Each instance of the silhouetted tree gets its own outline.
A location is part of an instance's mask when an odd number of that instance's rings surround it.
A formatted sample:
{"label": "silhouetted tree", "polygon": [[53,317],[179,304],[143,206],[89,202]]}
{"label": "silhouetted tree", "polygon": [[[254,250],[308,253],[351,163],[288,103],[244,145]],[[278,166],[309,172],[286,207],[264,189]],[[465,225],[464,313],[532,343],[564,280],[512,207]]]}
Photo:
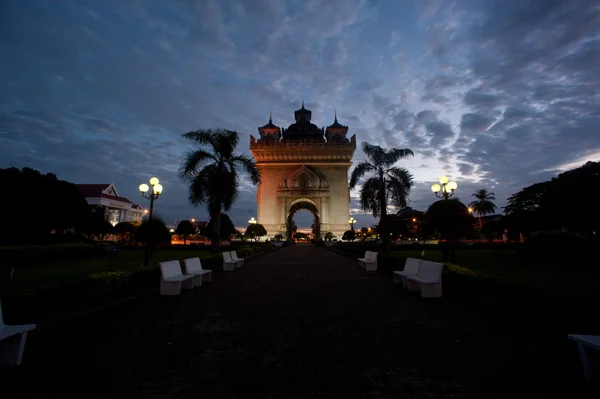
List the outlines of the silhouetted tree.
{"label": "silhouetted tree", "polygon": [[432,224],[435,229],[440,232],[443,238],[453,241],[457,239],[462,235],[467,235],[473,232],[473,226],[474,218],[469,212],[466,206],[456,198],[452,199],[435,201],[429,208],[426,213],[427,221]]}
{"label": "silhouetted tree", "polygon": [[186,241],[188,236],[196,234],[197,232],[195,224],[193,223],[189,220],[183,220],[178,223],[178,224],[175,230],[175,234],[182,236],[184,241],[184,245],[188,245]]}
{"label": "silhouetted tree", "polygon": [[135,233],[136,229],[134,225],[129,222],[120,222],[114,226],[113,231],[116,234],[118,234],[122,242],[125,242]]}
{"label": "silhouetted tree", "polygon": [[227,214],[220,213],[220,237],[216,238],[216,229],[214,226],[216,220],[211,218],[211,219],[207,225],[202,231],[201,234],[207,236],[213,243],[215,240],[220,241],[227,241],[231,239],[232,234],[234,234],[236,230],[233,223]]}
{"label": "silhouetted tree", "polygon": [[[221,212],[229,210],[239,195],[239,168],[245,170],[249,176],[249,181],[256,186],[260,181],[260,175],[253,159],[245,154],[235,154],[234,152],[239,142],[239,136],[237,132],[228,130],[213,130],[207,129],[188,132],[182,135],[185,139],[195,142],[200,148],[186,154],[179,172],[180,177],[189,181],[189,200],[193,205],[203,204],[207,205],[211,223],[208,224],[216,231],[211,235],[213,252],[219,249],[219,238],[225,236],[221,232]],[[229,236],[234,232],[230,229],[225,235]]]}
{"label": "silhouetted tree", "polygon": [[255,223],[257,224],[251,224],[247,227],[246,232],[246,234],[256,241],[261,237],[267,235],[267,231],[262,224]]}
{"label": "silhouetted tree", "polygon": [[355,231],[351,230],[347,230],[349,231],[345,231],[342,237],[342,240],[350,241],[354,241],[356,237],[356,235]]}
{"label": "silhouetted tree", "polygon": [[141,225],[137,230],[135,236],[135,240],[138,242],[142,242],[152,246],[160,244],[171,243],[172,236],[168,228],[163,220],[155,216],[154,215],[152,220],[144,220]]}
{"label": "silhouetted tree", "polygon": [[367,160],[361,161],[352,172],[349,185],[352,190],[358,183],[361,178],[367,174],[373,174],[363,184],[360,191],[360,204],[363,209],[371,211],[375,217],[380,216],[384,221],[380,232],[382,237],[382,245],[384,252],[390,252],[389,235],[387,230],[386,221],[388,201],[394,206],[399,208],[406,206],[408,196],[413,183],[412,175],[405,169],[394,166],[399,160],[409,155],[414,155],[410,149],[398,149],[394,148],[387,150],[380,147],[363,142],[362,149],[367,156]]}
{"label": "silhouetted tree", "polygon": [[481,217],[489,214],[493,214],[496,209],[496,205],[491,201],[495,201],[495,194],[492,192],[490,192],[486,189],[478,189],[471,195],[477,199],[468,205],[478,214],[479,224],[479,229],[481,230],[483,226]]}
{"label": "silhouetted tree", "polygon": [[88,205],[84,197],[80,195],[74,184],[60,180],[53,174],[42,174],[38,171],[30,168],[9,168],[0,171],[0,186],[2,190],[0,197],[0,207],[3,211],[2,227],[0,227],[0,243],[12,244],[44,242],[50,239],[59,237],[67,231],[81,226],[88,211]]}

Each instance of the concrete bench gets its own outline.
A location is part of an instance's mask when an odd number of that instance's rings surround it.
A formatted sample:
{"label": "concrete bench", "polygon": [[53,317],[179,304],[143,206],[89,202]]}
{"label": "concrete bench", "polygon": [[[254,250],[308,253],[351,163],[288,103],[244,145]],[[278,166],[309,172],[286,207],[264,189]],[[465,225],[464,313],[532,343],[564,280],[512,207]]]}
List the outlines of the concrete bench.
{"label": "concrete bench", "polygon": [[235,268],[238,267],[239,261],[237,261],[233,260],[230,253],[228,252],[224,252],[222,253],[223,259],[223,270],[226,271],[235,271]]}
{"label": "concrete bench", "polygon": [[236,264],[236,268],[241,268],[244,264],[244,258],[239,258],[236,251],[234,250],[235,251],[230,251],[231,259],[234,261],[239,262]]}
{"label": "concrete bench", "polygon": [[419,271],[422,260],[415,258],[407,258],[405,264],[403,271],[393,271],[394,284],[395,283],[401,280],[403,287],[407,287],[407,277],[413,276],[417,276]]}
{"label": "concrete bench", "polygon": [[600,379],[600,336],[587,335],[569,334],[568,338],[574,341],[578,344],[579,352],[582,365],[583,373],[586,379],[591,380]]}
{"label": "concrete bench", "polygon": [[421,261],[421,262],[417,276],[407,276],[407,287],[408,291],[421,291],[421,295],[423,298],[434,297],[442,297],[442,273],[444,265],[442,263],[426,261]]}
{"label": "concrete bench", "polygon": [[204,269],[202,268],[200,259],[198,257],[194,258],[189,258],[184,260],[184,271],[186,275],[191,275],[195,276],[194,281],[194,286],[202,286],[203,281],[212,282],[212,270]]}
{"label": "concrete bench", "polygon": [[180,264],[178,260],[171,260],[173,261],[161,262],[160,265],[161,270],[160,293],[162,295],[180,295],[182,288],[187,289],[194,289],[194,275],[184,275],[181,270]]}
{"label": "concrete bench", "polygon": [[21,364],[28,332],[36,328],[36,324],[24,325],[5,325],[3,319],[1,305],[0,303],[0,366],[17,366]]}

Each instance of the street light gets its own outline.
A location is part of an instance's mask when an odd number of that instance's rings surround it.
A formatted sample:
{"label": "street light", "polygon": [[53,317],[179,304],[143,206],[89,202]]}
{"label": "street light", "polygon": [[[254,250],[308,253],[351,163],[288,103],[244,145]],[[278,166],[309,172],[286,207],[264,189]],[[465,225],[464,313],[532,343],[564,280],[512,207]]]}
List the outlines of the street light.
{"label": "street light", "polygon": [[257,224],[257,222],[253,216],[248,222],[250,224]]}
{"label": "street light", "polygon": [[352,217],[350,217],[349,222],[350,226],[352,231],[354,231],[354,227],[353,227],[354,225],[357,221]]}
{"label": "street light", "polygon": [[[439,180],[439,184],[433,184],[431,187],[432,192],[439,198],[449,199],[454,193],[457,188],[457,183],[453,181],[449,181],[449,180],[446,176],[442,176]],[[440,192],[441,190],[441,194],[439,194]]]}
{"label": "street light", "polygon": [[[148,220],[152,221],[154,200],[158,198],[163,191],[163,187],[159,183],[159,179],[153,176],[149,181],[152,188],[151,192],[148,184],[144,183],[139,186],[139,190],[143,198],[150,199],[150,207],[148,215]],[[146,250],[144,262],[144,266],[148,266],[149,263],[150,249],[149,241],[146,246]]]}

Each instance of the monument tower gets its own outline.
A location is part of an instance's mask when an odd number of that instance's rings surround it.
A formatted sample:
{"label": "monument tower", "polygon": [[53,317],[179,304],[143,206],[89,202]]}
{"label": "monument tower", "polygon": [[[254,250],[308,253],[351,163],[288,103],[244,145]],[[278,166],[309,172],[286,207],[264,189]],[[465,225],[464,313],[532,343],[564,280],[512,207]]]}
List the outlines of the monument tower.
{"label": "monument tower", "polygon": [[331,232],[339,238],[348,228],[350,197],[348,182],[348,173],[356,146],[356,137],[347,138],[348,127],[338,123],[336,114],[333,124],[326,128],[319,128],[311,122],[312,112],[303,106],[294,112],[295,122],[286,129],[273,125],[271,116],[267,125],[258,128],[260,138],[250,137],[250,148],[261,175],[261,182],[257,189],[258,222],[264,226],[269,235],[281,234],[291,239],[291,223],[297,210],[306,209],[314,215],[317,238],[326,232]]}

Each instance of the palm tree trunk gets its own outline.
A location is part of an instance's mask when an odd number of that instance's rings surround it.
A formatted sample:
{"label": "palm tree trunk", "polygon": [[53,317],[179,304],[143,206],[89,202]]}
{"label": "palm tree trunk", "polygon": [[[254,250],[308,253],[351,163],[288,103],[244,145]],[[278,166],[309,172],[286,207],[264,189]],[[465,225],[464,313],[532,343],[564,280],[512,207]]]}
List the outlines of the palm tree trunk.
{"label": "palm tree trunk", "polygon": [[381,212],[381,222],[382,230],[380,234],[382,241],[382,249],[384,253],[389,253],[391,249],[390,244],[388,231],[387,208],[385,192],[385,182],[382,170],[379,174],[380,184],[379,197]]}
{"label": "palm tree trunk", "polygon": [[211,242],[211,248],[212,252],[218,252],[220,248],[220,242],[221,220],[221,213],[220,211],[211,216],[211,218],[215,218],[213,226],[214,226],[214,231],[213,236]]}

